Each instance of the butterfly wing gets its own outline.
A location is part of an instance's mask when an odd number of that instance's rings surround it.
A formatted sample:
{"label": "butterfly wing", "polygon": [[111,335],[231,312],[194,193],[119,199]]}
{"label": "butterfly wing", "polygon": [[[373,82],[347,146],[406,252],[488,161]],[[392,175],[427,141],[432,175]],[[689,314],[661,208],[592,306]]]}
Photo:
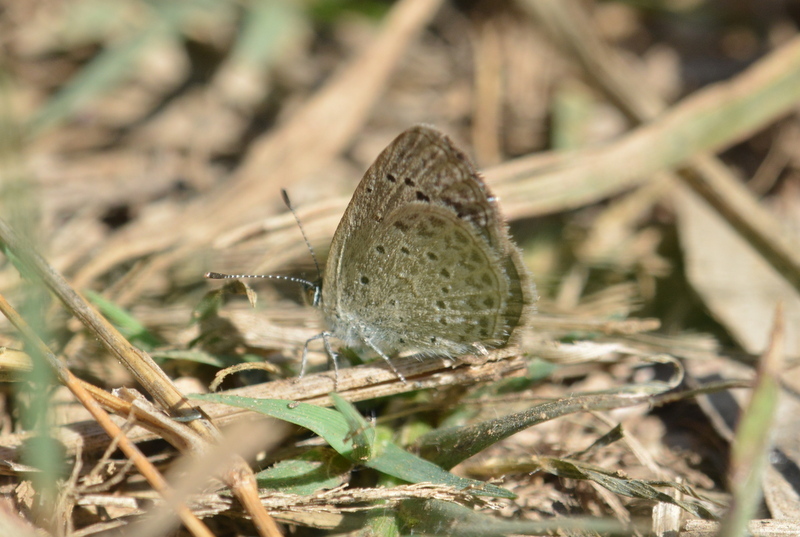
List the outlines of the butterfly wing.
{"label": "butterfly wing", "polygon": [[388,352],[405,348],[454,355],[475,351],[476,344],[493,347],[505,344],[518,324],[523,324],[535,301],[535,292],[518,250],[511,242],[495,201],[469,161],[444,134],[426,126],[416,126],[402,133],[382,152],[360,182],[335,234],[325,272],[322,295],[322,310],[335,335],[350,345],[364,339]]}

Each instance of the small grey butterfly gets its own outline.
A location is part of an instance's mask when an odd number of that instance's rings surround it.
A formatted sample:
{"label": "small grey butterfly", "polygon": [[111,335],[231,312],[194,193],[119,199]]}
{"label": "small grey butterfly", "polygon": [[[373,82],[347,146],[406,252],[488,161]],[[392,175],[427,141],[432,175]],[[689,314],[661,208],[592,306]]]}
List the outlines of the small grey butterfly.
{"label": "small grey butterfly", "polygon": [[512,343],[517,327],[524,326],[533,312],[537,293],[518,249],[512,242],[495,200],[467,157],[443,133],[426,126],[415,126],[401,133],[377,158],[360,182],[334,235],[321,286],[315,286],[314,301],[324,316],[329,329],[310,339],[304,347],[301,376],[305,369],[308,342],[321,338],[336,367],[336,356],[328,339],[334,337],[349,346],[367,347],[383,358],[401,380],[406,381],[391,363],[390,356],[399,351],[412,351],[423,355],[443,355],[451,358],[485,356],[489,350]]}

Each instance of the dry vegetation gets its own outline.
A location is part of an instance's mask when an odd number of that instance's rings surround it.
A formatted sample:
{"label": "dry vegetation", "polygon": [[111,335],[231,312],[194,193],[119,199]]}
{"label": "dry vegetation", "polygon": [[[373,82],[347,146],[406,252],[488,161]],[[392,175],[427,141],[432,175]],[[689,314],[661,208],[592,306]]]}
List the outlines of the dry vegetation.
{"label": "dry vegetation", "polygon": [[[800,49],[798,6],[789,1],[667,0],[652,3],[545,0],[443,2],[439,1],[123,0],[1,0],[0,5],[0,245],[0,387],[0,535],[442,535],[573,534],[741,535],[748,519],[757,535],[800,535],[800,430],[795,361],[800,355]],[[355,353],[339,374],[337,399],[321,345],[312,345],[313,372],[296,382],[303,343],[322,329],[318,312],[302,303],[302,287],[260,281],[222,287],[202,277],[207,271],[281,274],[316,279],[312,261],[293,218],[281,203],[280,188],[287,189],[315,251],[324,259],[337,223],[364,169],[397,134],[415,123],[435,124],[472,155],[503,208],[539,289],[538,314],[520,349],[480,365],[399,357],[395,363],[411,382],[403,384],[382,363],[362,362]]]}

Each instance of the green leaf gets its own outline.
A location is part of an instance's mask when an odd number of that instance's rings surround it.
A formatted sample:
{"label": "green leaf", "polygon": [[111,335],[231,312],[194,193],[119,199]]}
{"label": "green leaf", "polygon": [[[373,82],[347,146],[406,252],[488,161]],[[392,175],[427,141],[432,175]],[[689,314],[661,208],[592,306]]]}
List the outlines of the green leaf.
{"label": "green leaf", "polygon": [[399,537],[401,534],[397,516],[394,508],[387,507],[383,509],[376,509],[370,510],[367,514],[365,522],[363,527],[357,535],[359,537]]}
{"label": "green leaf", "polygon": [[374,427],[365,420],[354,406],[335,392],[332,392],[330,396],[336,408],[342,415],[345,419],[349,428],[348,438],[352,441],[354,458],[363,463],[372,459],[375,453],[376,431]]}
{"label": "green leaf", "polygon": [[309,495],[324,489],[331,489],[343,484],[353,464],[348,460],[329,448],[315,448],[303,453],[297,457],[283,460],[255,475],[259,488],[265,488],[287,493],[302,495]]}
{"label": "green leaf", "polygon": [[340,412],[310,404],[274,399],[257,399],[219,394],[190,395],[190,398],[229,405],[254,411],[293,423],[311,430],[326,440],[333,449],[343,456],[354,462],[393,476],[410,483],[429,482],[453,487],[462,490],[469,490],[473,495],[509,498],[515,497],[511,491],[476,480],[459,477],[426,460],[420,458],[387,441],[382,442],[376,451],[383,451],[366,462],[356,458],[351,432],[347,420]]}
{"label": "green leaf", "polygon": [[89,290],[85,290],[84,294],[88,300],[98,308],[102,314],[112,322],[129,341],[141,347],[145,350],[149,350],[157,346],[163,344],[161,340],[153,334],[129,312],[96,292]]}

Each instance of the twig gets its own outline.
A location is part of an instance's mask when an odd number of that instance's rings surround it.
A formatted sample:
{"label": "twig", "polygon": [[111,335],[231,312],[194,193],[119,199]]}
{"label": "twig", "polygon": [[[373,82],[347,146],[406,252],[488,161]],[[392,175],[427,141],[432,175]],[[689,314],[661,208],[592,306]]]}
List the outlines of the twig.
{"label": "twig", "polygon": [[[55,271],[41,256],[22,240],[4,221],[0,218],[0,241],[14,254],[30,275],[38,277],[86,327],[92,331],[108,350],[120,359],[158,403],[172,415],[192,420],[185,423],[184,431],[194,431],[205,443],[212,444],[217,442],[221,435],[217,428],[208,419],[195,419],[200,415],[174,385],[171,380],[146,353],[133,346],[103,317],[89,304],[73,290],[60,274]],[[235,495],[247,505],[254,506],[253,497],[257,497],[258,491],[254,475],[244,459],[235,455],[228,469],[222,477]],[[261,535],[273,537],[280,536],[276,522],[261,508],[251,512],[255,524]],[[92,404],[100,408],[96,401],[81,387],[81,392],[91,399]],[[186,446],[197,446],[191,442],[187,442]],[[68,373],[65,367],[60,375]],[[57,359],[54,363],[60,365]]]}
{"label": "twig", "polygon": [[176,500],[171,489],[164,478],[110,417],[84,387],[37,336],[4,298],[0,294],[0,310],[16,328],[31,349],[34,356],[38,356],[45,360],[60,382],[65,385],[92,415],[111,438],[118,442],[120,448],[133,463],[154,489],[174,508],[188,530],[197,536],[214,537],[210,531],[188,508],[184,503]]}
{"label": "twig", "polygon": [[147,354],[132,345],[103,317],[86,301],[73,290],[62,276],[58,273],[36,252],[17,235],[6,222],[0,219],[0,240],[21,262],[30,275],[38,277],[61,301],[67,308],[76,317],[99,338],[106,348],[120,360],[161,406],[173,415],[188,418],[197,415],[197,412],[174,385],[171,380]]}
{"label": "twig", "polygon": [[[463,365],[452,367],[453,363],[447,360],[430,358],[420,360],[415,357],[393,359],[394,364],[410,381],[404,385],[384,364],[375,362],[339,371],[340,394],[349,401],[354,402],[388,396],[411,391],[457,385],[469,385],[515,374],[525,367],[525,361],[520,358],[490,362],[479,365]],[[328,394],[333,388],[333,372],[306,375],[301,379],[288,379],[275,381],[219,392],[225,394],[257,398],[277,398],[323,405],[331,405]],[[70,424],[61,428],[59,438],[68,454],[73,452],[77,443],[82,442],[86,451],[101,448],[106,444],[105,435],[92,424]],[[222,427],[253,417],[254,413],[225,405],[203,404],[203,411],[217,424]],[[16,460],[16,452],[24,443],[27,434],[10,434],[0,439],[0,460]],[[149,431],[136,428],[128,435],[136,442],[151,440],[157,436]]]}

